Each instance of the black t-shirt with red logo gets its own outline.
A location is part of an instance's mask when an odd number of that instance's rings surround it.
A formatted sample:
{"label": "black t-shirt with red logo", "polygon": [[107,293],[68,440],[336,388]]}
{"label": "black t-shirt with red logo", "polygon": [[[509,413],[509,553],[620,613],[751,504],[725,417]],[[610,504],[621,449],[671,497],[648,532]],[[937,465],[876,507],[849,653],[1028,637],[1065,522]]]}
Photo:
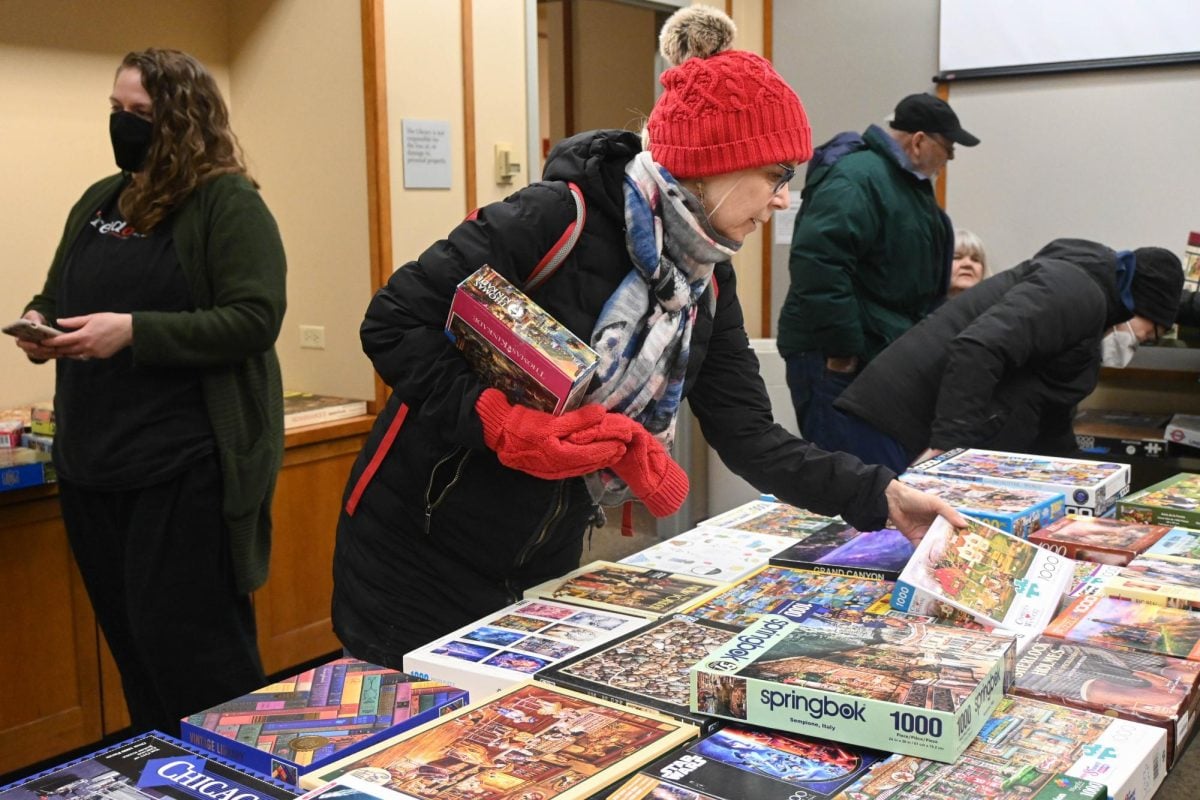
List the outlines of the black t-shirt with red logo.
{"label": "black t-shirt with red logo", "polygon": [[[135,365],[131,346],[106,359],[57,359],[55,466],[64,480],[97,489],[130,489],[164,481],[215,450],[214,441],[203,398],[200,373],[195,368]],[[120,216],[115,199],[109,206],[99,209],[76,239],[65,262],[57,300],[57,314],[62,318],[105,312],[127,313],[143,311],[186,312],[196,308],[176,254],[169,219],[144,236]]]}

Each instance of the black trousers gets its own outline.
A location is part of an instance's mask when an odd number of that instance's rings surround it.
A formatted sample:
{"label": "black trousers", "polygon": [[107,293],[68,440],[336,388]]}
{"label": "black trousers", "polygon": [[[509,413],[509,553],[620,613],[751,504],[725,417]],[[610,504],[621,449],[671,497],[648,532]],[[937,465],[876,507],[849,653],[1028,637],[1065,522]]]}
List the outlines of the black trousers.
{"label": "black trousers", "polygon": [[216,456],[211,454],[170,480],[144,488],[115,491],[92,490],[61,480],[59,494],[67,534],[98,620],[119,668],[134,731],[157,729],[178,736],[180,718],[261,687],[266,684],[256,643],[254,616],[249,596],[236,593],[225,524],[221,515],[221,478]]}

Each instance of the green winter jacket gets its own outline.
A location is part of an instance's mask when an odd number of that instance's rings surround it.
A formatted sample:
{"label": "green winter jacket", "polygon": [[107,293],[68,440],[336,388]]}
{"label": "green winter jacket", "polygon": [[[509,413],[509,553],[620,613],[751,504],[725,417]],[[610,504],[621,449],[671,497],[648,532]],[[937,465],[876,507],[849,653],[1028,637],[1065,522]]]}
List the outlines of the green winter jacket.
{"label": "green winter jacket", "polygon": [[810,169],[793,235],[789,265],[791,285],[780,315],[778,346],[784,357],[809,350],[836,357],[857,356],[864,364],[933,309],[945,295],[953,249],[953,231],[948,218],[937,205],[931,182],[913,173],[887,133],[873,125],[863,134],[864,146],[827,165]]}
{"label": "green winter jacket", "polygon": [[[238,591],[248,594],[267,580],[271,531],[270,502],[283,455],[282,383],[274,346],[286,307],[284,252],[277,225],[254,185],[242,175],[221,175],[201,185],[169,218],[178,259],[187,278],[197,310],[193,312],[134,312],[132,352],[135,364],[194,368],[201,373],[204,398],[219,455],[223,484],[223,513],[228,529]],[[56,319],[56,298],[63,262],[89,218],[121,189],[124,179],[120,173],[92,185],[70,212],[43,289],[25,308],[39,311],[52,325]]]}

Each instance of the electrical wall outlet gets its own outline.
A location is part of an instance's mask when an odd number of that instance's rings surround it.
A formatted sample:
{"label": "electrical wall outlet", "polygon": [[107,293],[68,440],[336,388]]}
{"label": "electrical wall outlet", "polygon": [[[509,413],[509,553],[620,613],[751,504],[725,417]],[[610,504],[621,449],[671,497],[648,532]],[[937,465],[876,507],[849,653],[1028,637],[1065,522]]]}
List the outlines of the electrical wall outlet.
{"label": "electrical wall outlet", "polygon": [[300,325],[300,347],[307,349],[317,349],[321,350],[325,349],[325,330],[324,326],[310,325]]}

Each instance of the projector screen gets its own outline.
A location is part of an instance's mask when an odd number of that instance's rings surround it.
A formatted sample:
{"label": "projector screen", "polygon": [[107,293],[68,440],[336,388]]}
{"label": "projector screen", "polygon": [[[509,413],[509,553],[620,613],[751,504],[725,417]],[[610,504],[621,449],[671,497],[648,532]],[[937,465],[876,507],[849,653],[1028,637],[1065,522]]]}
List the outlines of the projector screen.
{"label": "projector screen", "polygon": [[940,0],[939,80],[947,81],[967,78],[1200,61],[1200,1],[1188,0]]}

